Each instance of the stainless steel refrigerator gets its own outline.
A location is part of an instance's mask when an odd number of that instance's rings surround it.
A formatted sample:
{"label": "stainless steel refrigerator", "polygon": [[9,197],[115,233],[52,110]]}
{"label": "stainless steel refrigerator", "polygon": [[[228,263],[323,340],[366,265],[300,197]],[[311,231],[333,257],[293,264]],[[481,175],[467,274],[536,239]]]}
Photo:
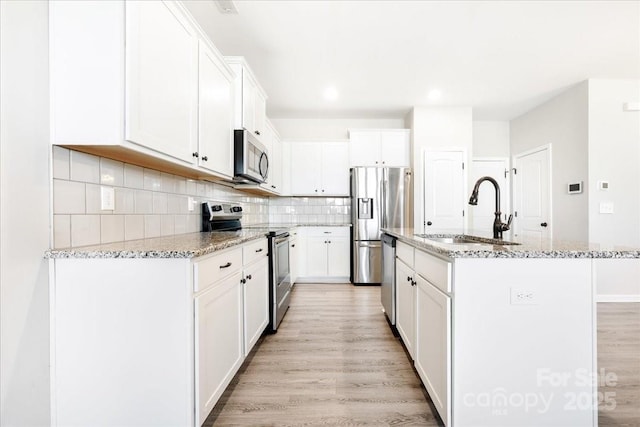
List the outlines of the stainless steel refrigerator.
{"label": "stainless steel refrigerator", "polygon": [[376,284],[382,282],[382,261],[381,228],[390,228],[413,227],[413,216],[411,174],[411,169],[405,168],[392,168],[359,167],[351,169],[351,210],[353,230],[352,235],[352,260],[351,277],[354,284]]}

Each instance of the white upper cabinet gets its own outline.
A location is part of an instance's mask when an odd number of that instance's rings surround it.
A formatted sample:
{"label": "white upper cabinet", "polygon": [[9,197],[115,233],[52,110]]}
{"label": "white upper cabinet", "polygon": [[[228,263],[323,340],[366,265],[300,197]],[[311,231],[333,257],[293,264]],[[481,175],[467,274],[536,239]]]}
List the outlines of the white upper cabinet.
{"label": "white upper cabinet", "polygon": [[234,173],[233,166],[233,77],[220,58],[204,41],[200,41],[199,48],[199,133],[199,142],[197,155],[200,167],[212,170],[232,179]]}
{"label": "white upper cabinet", "polygon": [[270,144],[269,149],[269,165],[268,188],[269,190],[278,194],[282,193],[283,185],[283,156],[282,143],[277,132],[270,122],[267,121],[266,127],[265,127]]}
{"label": "white upper cabinet", "polygon": [[410,167],[410,131],[407,129],[383,129],[381,130],[350,130],[350,167],[364,166],[395,167]]}
{"label": "white upper cabinet", "polygon": [[170,2],[125,2],[126,24],[126,119],[126,139],[130,141],[188,162],[192,162],[192,154],[196,145],[198,63],[197,59],[198,41],[194,29],[185,18],[183,13]]}
{"label": "white upper cabinet", "polygon": [[235,85],[236,99],[234,124],[236,129],[245,129],[255,134],[258,139],[264,143],[264,139],[266,132],[266,94],[259,84],[253,73],[246,62],[243,57],[226,57],[225,59],[236,75]]}
{"label": "white upper cabinet", "polygon": [[71,2],[62,1],[49,3],[50,82],[51,100],[51,142],[94,154],[193,178],[230,177],[232,142],[231,136],[233,107],[233,73],[220,54],[181,3],[176,1],[137,1]]}
{"label": "white upper cabinet", "polygon": [[348,143],[342,142],[292,142],[291,147],[291,195],[322,196],[348,196],[350,192],[349,185],[349,162]]}

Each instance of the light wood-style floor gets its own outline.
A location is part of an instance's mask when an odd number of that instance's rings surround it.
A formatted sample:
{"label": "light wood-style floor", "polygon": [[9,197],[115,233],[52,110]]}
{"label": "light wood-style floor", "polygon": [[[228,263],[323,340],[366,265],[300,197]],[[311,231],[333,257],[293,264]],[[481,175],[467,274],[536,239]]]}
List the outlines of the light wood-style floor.
{"label": "light wood-style floor", "polygon": [[[387,425],[430,426],[442,425],[400,342],[392,333],[381,310],[379,288],[336,284],[303,284],[295,286],[289,310],[277,334],[265,336],[257,345],[206,421],[203,426],[331,426],[350,425],[383,426]],[[615,391],[616,408],[612,411],[600,410],[600,426],[640,426],[640,304],[599,304],[598,325],[599,366],[618,375],[617,385],[600,391]]]}

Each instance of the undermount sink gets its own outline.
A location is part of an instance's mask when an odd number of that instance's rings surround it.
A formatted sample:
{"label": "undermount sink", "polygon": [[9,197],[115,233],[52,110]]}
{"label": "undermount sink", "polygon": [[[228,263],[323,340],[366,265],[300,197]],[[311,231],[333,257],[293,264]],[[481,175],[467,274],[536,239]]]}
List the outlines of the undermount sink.
{"label": "undermount sink", "polygon": [[441,237],[433,236],[426,234],[416,234],[416,236],[439,243],[458,245],[479,245],[477,246],[486,245],[501,245],[519,245],[519,243],[510,242],[501,240],[493,239],[483,239],[479,238],[454,236],[450,237]]}

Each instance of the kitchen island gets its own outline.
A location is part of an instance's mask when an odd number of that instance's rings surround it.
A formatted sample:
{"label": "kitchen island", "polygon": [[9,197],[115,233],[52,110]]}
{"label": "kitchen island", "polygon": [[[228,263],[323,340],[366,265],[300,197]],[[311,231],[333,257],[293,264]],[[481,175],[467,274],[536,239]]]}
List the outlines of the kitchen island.
{"label": "kitchen island", "polygon": [[[434,404],[445,424],[451,426],[597,426],[597,405],[608,398],[597,394],[595,272],[593,260],[597,258],[640,258],[640,250],[572,242],[544,241],[501,242],[484,236],[454,233],[419,235],[412,229],[385,229],[385,233],[397,238],[396,265],[396,327]],[[446,243],[448,237],[461,243]]]}

